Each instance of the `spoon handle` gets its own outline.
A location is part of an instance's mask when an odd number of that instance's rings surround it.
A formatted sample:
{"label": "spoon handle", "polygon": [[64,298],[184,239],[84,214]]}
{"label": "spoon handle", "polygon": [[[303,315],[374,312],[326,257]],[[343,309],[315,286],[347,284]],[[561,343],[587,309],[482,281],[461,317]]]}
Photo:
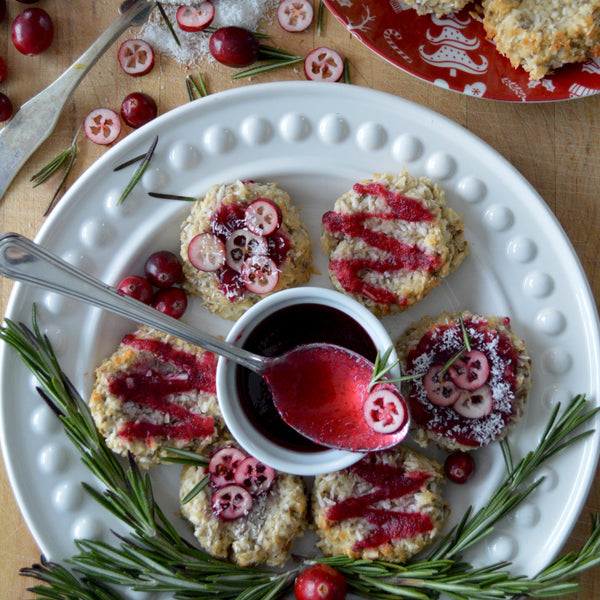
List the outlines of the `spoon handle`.
{"label": "spoon handle", "polygon": [[49,251],[17,233],[7,233],[0,236],[0,275],[13,280],[34,285],[69,297],[134,320],[225,357],[256,372],[261,372],[266,359],[196,329],[130,297],[123,295],[117,290],[92,276],[76,268]]}

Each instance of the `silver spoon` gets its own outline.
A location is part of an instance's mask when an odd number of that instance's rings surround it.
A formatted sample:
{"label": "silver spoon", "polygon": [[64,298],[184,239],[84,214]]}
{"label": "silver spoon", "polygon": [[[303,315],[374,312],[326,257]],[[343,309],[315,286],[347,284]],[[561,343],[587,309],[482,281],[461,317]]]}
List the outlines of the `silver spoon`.
{"label": "silver spoon", "polygon": [[374,365],[357,353],[338,346],[320,343],[300,346],[278,357],[263,357],[198,330],[130,297],[120,294],[118,290],[67,263],[54,254],[17,233],[7,233],[0,236],[0,275],[13,280],[38,286],[132,319],[229,359],[263,376],[269,385],[276,408],[286,422],[306,437],[322,445],[353,451],[379,450],[396,445],[405,437],[408,429],[408,412],[403,406],[407,416],[398,430],[388,433],[377,433],[365,422],[363,407]]}
{"label": "silver spoon", "polygon": [[124,0],[119,9],[120,15],[71,66],[54,82],[22,105],[0,132],[0,199],[21,167],[33,153],[52,132],[67,101],[81,81],[97,61],[119,36],[130,26],[143,24],[156,4],[148,0]]}

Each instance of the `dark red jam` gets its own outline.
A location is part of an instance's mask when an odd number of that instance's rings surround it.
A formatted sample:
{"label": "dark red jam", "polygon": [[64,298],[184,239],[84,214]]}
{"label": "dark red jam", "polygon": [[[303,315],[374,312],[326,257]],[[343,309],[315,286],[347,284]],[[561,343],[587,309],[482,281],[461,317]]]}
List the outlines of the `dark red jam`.
{"label": "dark red jam", "polygon": [[[212,217],[210,225],[211,232],[215,235],[225,244],[232,233],[237,230],[245,228],[245,207],[236,203],[222,204]],[[225,264],[216,272],[219,283],[218,287],[228,300],[232,302],[242,298],[247,289],[240,272]],[[276,230],[263,238],[267,241],[267,250],[266,255],[274,261],[277,267],[281,266],[288,256],[291,246],[290,238],[280,230]]]}
{"label": "dark red jam", "polygon": [[142,339],[130,334],[124,338],[122,343],[134,349],[151,355],[143,356],[134,368],[121,375],[112,378],[109,384],[109,391],[125,401],[134,403],[142,409],[150,409],[168,416],[168,424],[137,419],[123,424],[119,432],[120,436],[127,440],[138,439],[145,439],[149,442],[156,437],[165,437],[170,439],[187,440],[206,438],[214,434],[214,425],[213,418],[199,415],[169,399],[170,395],[191,392],[216,393],[215,380],[216,358],[212,353],[206,352],[200,357],[176,349],[166,342],[154,339]]}
{"label": "dark red jam", "polygon": [[383,274],[399,271],[434,271],[440,267],[440,256],[426,253],[418,247],[401,241],[382,232],[371,229],[364,223],[369,219],[377,219],[384,220],[399,219],[409,222],[432,222],[435,216],[418,200],[390,190],[380,183],[372,183],[367,185],[355,184],[353,190],[357,193],[377,196],[386,202],[387,210],[375,213],[339,213],[331,211],[324,214],[322,221],[324,229],[332,234],[342,234],[349,238],[360,239],[373,248],[385,252],[387,258],[371,259],[342,259],[331,261],[329,267],[335,275],[343,289],[351,293],[360,294],[378,303],[387,305],[397,303],[403,306],[407,303],[405,298],[399,298],[391,292],[383,288],[364,281],[361,277],[361,272],[372,271]]}
{"label": "dark red jam", "polygon": [[[324,342],[338,345],[352,350],[372,361],[376,358],[376,349],[370,337],[360,324],[342,312],[334,308],[315,304],[302,304],[284,308],[266,317],[252,332],[244,344],[244,348],[265,356],[277,356],[302,344]],[[275,408],[269,388],[263,378],[242,367],[237,367],[236,373],[238,394],[247,417],[260,432],[275,443],[292,450],[310,452],[323,450],[323,447],[312,442],[294,430],[284,422]]]}
{"label": "dark red jam", "polygon": [[345,499],[329,507],[326,514],[328,520],[334,522],[355,518],[363,518],[376,527],[367,537],[355,543],[353,547],[355,551],[376,548],[393,540],[410,538],[431,530],[433,525],[429,517],[424,513],[384,509],[374,506],[379,503],[396,500],[414,494],[423,488],[431,477],[429,473],[418,471],[408,472],[404,469],[393,465],[374,461],[367,457],[349,468],[350,472],[356,475],[372,486],[372,491],[361,496]]}
{"label": "dark red jam", "polygon": [[[475,419],[464,418],[450,407],[438,406],[430,402],[420,379],[411,380],[408,398],[413,422],[431,432],[457,442],[465,446],[477,447],[486,445],[498,436],[508,424],[514,420],[517,408],[516,397],[518,356],[509,335],[490,326],[488,321],[482,317],[468,317],[464,321],[472,349],[482,352],[489,361],[490,375],[487,384],[491,388],[493,399],[493,408],[489,415]],[[457,320],[431,327],[407,356],[406,365],[406,374],[425,373],[432,364],[446,364],[462,347],[464,343],[461,325]]]}

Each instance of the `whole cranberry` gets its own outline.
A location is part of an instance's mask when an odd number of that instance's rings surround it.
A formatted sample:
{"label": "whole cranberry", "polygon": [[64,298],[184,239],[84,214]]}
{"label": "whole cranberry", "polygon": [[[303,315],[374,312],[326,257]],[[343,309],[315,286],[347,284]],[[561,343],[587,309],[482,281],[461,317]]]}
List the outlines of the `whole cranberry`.
{"label": "whole cranberry", "polygon": [[181,263],[178,257],[174,253],[167,250],[154,252],[147,260],[144,268],[146,277],[150,283],[159,288],[168,288],[180,283],[183,277],[183,271]]}
{"label": "whole cranberry", "polygon": [[11,102],[9,98],[4,94],[0,92],[0,122],[6,121],[12,116],[13,112],[13,107]]}
{"label": "whole cranberry", "polygon": [[40,8],[31,8],[25,10],[15,18],[12,27],[12,40],[16,49],[23,54],[28,55],[35,55],[39,54],[48,48],[52,44],[54,33],[54,29],[52,20],[48,13]]}
{"label": "whole cranberry", "polygon": [[252,64],[259,58],[260,46],[258,39],[254,33],[244,28],[232,26],[218,28],[211,36],[209,40],[209,49],[213,57],[218,61],[227,66],[234,67],[246,67]]}
{"label": "whole cranberry", "polygon": [[127,277],[121,281],[118,287],[118,291],[122,294],[132,297],[146,304],[150,304],[153,298],[154,291],[149,281],[143,277],[135,275]]}
{"label": "whole cranberry", "polygon": [[5,80],[7,76],[7,66],[5,61],[0,55],[0,83],[4,81],[6,81]]}
{"label": "whole cranberry", "polygon": [[124,121],[131,127],[138,128],[157,117],[158,112],[157,105],[151,96],[142,92],[134,92],[125,97],[121,106],[121,115]]}
{"label": "whole cranberry", "polygon": [[325,564],[318,563],[309,567],[298,576],[295,582],[294,590],[297,600],[344,600],[347,593],[347,585],[344,577],[340,572]]}
{"label": "whole cranberry", "polygon": [[462,484],[466,482],[472,475],[475,469],[475,461],[470,453],[462,451],[455,451],[446,458],[444,465],[444,471],[449,480],[455,483]]}
{"label": "whole cranberry", "polygon": [[155,294],[151,304],[154,308],[174,318],[179,318],[184,314],[187,307],[187,297],[184,291],[181,288],[173,287],[172,288],[160,289]]}

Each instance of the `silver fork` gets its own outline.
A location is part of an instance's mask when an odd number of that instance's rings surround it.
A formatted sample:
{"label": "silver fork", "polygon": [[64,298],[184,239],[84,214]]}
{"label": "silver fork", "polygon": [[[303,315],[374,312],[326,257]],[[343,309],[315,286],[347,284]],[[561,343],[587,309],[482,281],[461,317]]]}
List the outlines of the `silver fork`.
{"label": "silver fork", "polygon": [[149,0],[124,0],[119,9],[120,15],[74,63],[55,81],[20,107],[0,133],[0,200],[22,166],[53,130],[64,107],[69,98],[84,77],[102,55],[123,32],[131,25],[139,25],[145,21],[156,4]]}

